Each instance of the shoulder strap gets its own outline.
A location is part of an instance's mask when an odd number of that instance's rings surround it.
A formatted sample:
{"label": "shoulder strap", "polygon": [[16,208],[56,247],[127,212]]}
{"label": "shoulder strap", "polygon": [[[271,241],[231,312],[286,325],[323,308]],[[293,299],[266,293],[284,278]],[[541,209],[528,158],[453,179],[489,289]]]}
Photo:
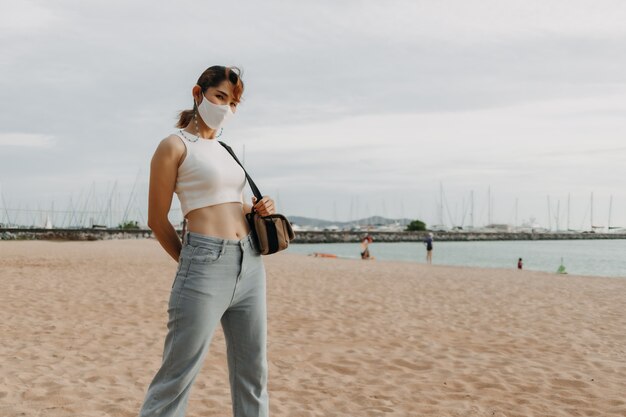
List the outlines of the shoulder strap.
{"label": "shoulder strap", "polygon": [[257,201],[259,201],[263,198],[261,193],[254,182],[248,174],[247,172],[239,160],[230,146],[221,141],[218,142],[233,156],[233,157],[236,161],[242,168],[244,171],[249,184],[254,194],[257,199]]}

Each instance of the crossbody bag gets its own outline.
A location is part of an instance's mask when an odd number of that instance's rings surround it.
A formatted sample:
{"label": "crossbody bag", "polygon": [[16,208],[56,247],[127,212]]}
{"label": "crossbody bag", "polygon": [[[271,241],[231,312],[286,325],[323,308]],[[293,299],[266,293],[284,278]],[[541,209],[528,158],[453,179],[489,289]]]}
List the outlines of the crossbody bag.
{"label": "crossbody bag", "polygon": [[[262,216],[252,208],[251,212],[245,215],[254,238],[257,243],[262,255],[268,255],[278,252],[287,248],[290,241],[295,238],[295,234],[289,221],[285,216],[276,213],[271,215]],[[260,201],[263,197],[260,191],[243,166],[235,154],[231,147],[220,141],[218,142],[232,155],[235,160],[243,169],[254,196]]]}

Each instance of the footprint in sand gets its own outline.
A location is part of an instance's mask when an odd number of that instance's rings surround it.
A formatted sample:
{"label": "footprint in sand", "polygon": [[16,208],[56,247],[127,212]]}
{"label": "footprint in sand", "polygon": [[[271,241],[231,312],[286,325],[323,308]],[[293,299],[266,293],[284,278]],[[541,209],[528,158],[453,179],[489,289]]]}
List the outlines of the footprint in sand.
{"label": "footprint in sand", "polygon": [[411,369],[417,371],[423,371],[427,370],[432,369],[432,364],[430,363],[426,363],[418,364],[407,361],[403,359],[397,359],[391,362],[394,363],[394,364],[403,367]]}
{"label": "footprint in sand", "polygon": [[555,378],[550,381],[554,388],[560,388],[586,388],[590,385],[586,382],[578,380],[558,378]]}
{"label": "footprint in sand", "polygon": [[326,370],[331,370],[340,374],[345,375],[354,375],[358,372],[354,369],[353,369],[346,367],[329,363],[325,363],[321,362],[314,365],[317,367]]}

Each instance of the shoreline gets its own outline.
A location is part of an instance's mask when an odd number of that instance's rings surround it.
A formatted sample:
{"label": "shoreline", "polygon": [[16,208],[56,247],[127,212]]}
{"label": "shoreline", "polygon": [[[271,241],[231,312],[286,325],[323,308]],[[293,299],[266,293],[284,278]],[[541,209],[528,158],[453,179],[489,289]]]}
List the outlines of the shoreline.
{"label": "shoreline", "polygon": [[[426,268],[446,268],[476,270],[485,270],[485,272],[520,273],[531,272],[529,273],[544,274],[550,278],[557,277],[561,277],[565,278],[569,277],[586,278],[603,278],[625,280],[626,276],[598,275],[589,275],[577,273],[570,273],[560,274],[556,272],[552,272],[538,269],[531,269],[526,267],[520,271],[513,267],[508,268],[495,266],[496,267],[469,265],[441,264],[437,263],[430,264],[420,261],[396,259],[384,259],[376,258],[373,262],[380,263],[388,263],[392,264],[399,263],[422,266]],[[339,256],[335,258],[317,257],[319,260],[334,259],[344,261],[360,261],[366,264],[369,261],[353,258]],[[293,252],[289,252],[289,255],[316,258],[311,254],[306,254]]]}
{"label": "shoreline", "polygon": [[[449,264],[436,263],[429,265],[422,261],[398,259],[386,259],[376,258],[373,262],[378,264],[385,263],[393,265],[397,263],[428,268],[450,268],[460,270],[466,269],[477,271],[509,273],[531,273],[544,274],[550,278],[558,277],[603,278],[625,280],[626,276],[571,273],[560,274],[556,272],[538,269],[532,269],[527,267],[520,271],[513,267],[508,268],[497,266],[467,265]],[[48,242],[54,243],[90,241],[95,243],[96,241],[131,240],[146,240],[155,242],[158,246],[158,242],[153,237],[144,238],[142,237],[120,238],[113,237],[108,239],[24,239],[4,240],[0,239],[0,245],[4,242],[27,242],[31,241]],[[362,263],[365,265],[372,261],[366,261],[362,260],[357,257],[346,257],[339,255],[335,258],[316,257],[311,253],[306,253],[290,252],[288,250],[284,253],[288,256],[292,256],[317,259],[321,261],[331,260],[348,261]],[[308,244],[297,242],[292,245],[304,244]]]}
{"label": "shoreline", "polygon": [[[433,265],[467,268],[486,268],[491,270],[516,271],[518,258],[524,258],[523,271],[535,271],[555,275],[595,277],[606,277],[626,279],[626,263],[620,255],[626,247],[626,240],[580,241],[498,241],[456,242],[440,242],[433,261]],[[428,266],[425,257],[426,252],[421,242],[376,242],[374,247],[370,246],[371,253],[377,262],[405,262],[409,265],[421,265]],[[286,248],[289,253],[313,256],[318,253],[320,257],[361,260],[356,243],[302,244],[295,243]],[[558,273],[561,263],[565,268],[563,273]],[[590,245],[595,249],[588,253]]]}

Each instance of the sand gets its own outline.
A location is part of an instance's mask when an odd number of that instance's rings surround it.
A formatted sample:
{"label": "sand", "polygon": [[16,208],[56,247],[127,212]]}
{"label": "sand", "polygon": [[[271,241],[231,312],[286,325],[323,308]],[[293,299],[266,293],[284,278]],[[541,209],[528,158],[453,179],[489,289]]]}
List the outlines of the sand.
{"label": "sand", "polygon": [[[626,416],[626,279],[566,276],[527,271],[430,266],[413,263],[315,258],[281,252],[264,258],[268,276],[270,395],[272,417],[358,416]],[[0,303],[2,310],[0,357],[0,416],[137,416],[146,388],[160,365],[167,318],[167,302],[176,266],[154,239],[83,242],[0,241]],[[223,332],[216,332],[211,349],[191,393],[187,417],[231,416]]]}

